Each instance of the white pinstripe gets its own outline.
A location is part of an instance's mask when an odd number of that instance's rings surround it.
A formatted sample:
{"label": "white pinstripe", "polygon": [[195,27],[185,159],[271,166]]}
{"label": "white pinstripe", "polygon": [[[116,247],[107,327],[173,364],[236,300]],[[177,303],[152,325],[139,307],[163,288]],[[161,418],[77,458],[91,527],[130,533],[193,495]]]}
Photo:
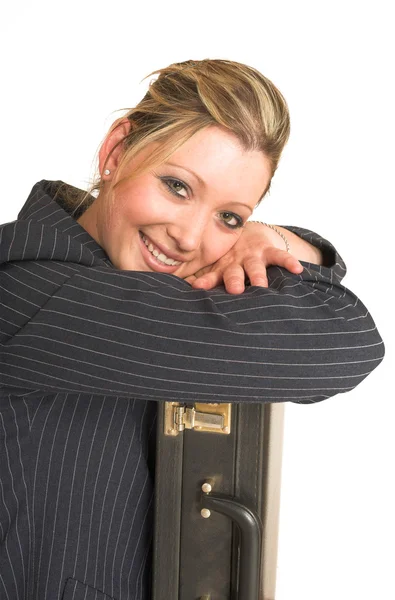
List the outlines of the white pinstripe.
{"label": "white pinstripe", "polygon": [[65,256],[65,260],[67,260],[69,255],[70,247],[70,243],[71,239],[72,238],[68,237],[67,242],[67,248]]}
{"label": "white pinstripe", "polygon": [[[186,383],[190,386],[208,386],[211,388],[218,387],[223,388],[223,383],[218,383],[195,381],[189,380],[182,382],[176,379],[145,375],[145,379],[158,382],[162,381],[169,383]],[[288,379],[293,381],[298,380],[311,380],[307,377],[291,376],[251,375],[243,373],[243,378],[279,380]],[[346,379],[359,378],[368,375],[371,371],[364,372],[366,373],[338,376],[320,376],[319,380],[328,379]],[[96,380],[113,383],[130,388],[131,384],[107,377],[103,377],[96,375],[90,375],[92,380]],[[272,388],[258,386],[234,385],[227,383],[228,390],[232,389],[243,390],[264,390]],[[332,387],[322,388],[297,388],[297,391],[302,390],[321,390],[350,389],[350,387]],[[83,371],[73,368],[58,366],[56,368],[73,373],[78,373],[82,375],[86,375]],[[199,375],[223,375],[223,373],[198,370]],[[196,371],[172,367],[172,370],[188,373],[196,373]],[[117,370],[109,367],[105,367],[106,370],[127,374],[126,371]],[[234,376],[240,378],[240,374],[226,373],[227,378]],[[51,363],[29,359],[29,361],[39,362],[51,366]],[[146,364],[150,367],[150,363],[143,363],[140,361],[129,361],[138,364]],[[61,378],[53,376],[53,378],[62,381],[68,381],[68,379]],[[141,386],[137,384],[133,384],[133,388],[143,388],[146,386]],[[276,388],[278,391],[283,390],[288,390],[293,388]],[[159,391],[162,388],[149,387],[150,391],[156,389]],[[90,389],[91,385],[78,384]],[[32,371],[26,367],[20,366],[23,370]],[[81,361],[85,364],[90,364],[85,361]],[[205,396],[205,391],[200,393]],[[123,390],[120,388],[117,393]],[[159,368],[169,368],[160,366]],[[299,365],[290,365],[294,367]],[[127,390],[123,393],[127,394]]]}
{"label": "white pinstripe", "polygon": [[120,431],[118,435],[118,439],[117,444],[115,449],[107,482],[104,492],[102,502],[97,540],[96,549],[96,556],[95,560],[96,564],[95,573],[95,586],[98,587],[98,573],[99,557],[100,537],[102,528],[104,508],[106,500],[109,485],[111,477],[113,472],[115,460],[117,456],[118,449],[128,413],[128,407],[126,404],[126,408],[124,417]]}
{"label": "white pinstripe", "polygon": [[[156,368],[187,373],[203,375],[224,375],[223,371],[218,371],[194,370],[177,367],[170,367],[166,365],[157,365]],[[243,378],[264,379],[289,379],[293,380],[306,379],[311,379],[308,375],[304,376],[290,376],[254,375],[243,373]],[[250,361],[228,361],[226,358],[221,361],[225,363],[232,362],[240,364],[259,365],[267,365],[280,366],[285,364],[289,367],[300,367],[311,363],[270,363],[266,362],[254,363]],[[332,376],[319,376],[319,379],[340,379],[357,377],[369,374],[370,370],[366,373],[354,375]],[[152,366],[153,363],[123,358],[119,358],[120,361],[146,366]],[[178,379],[163,378],[156,376],[151,376],[145,375],[145,379],[152,379],[156,381],[178,382]],[[74,368],[58,365],[57,368],[85,375],[85,371],[81,371]],[[79,364],[84,364],[92,366],[96,366],[95,362],[84,361],[70,357],[68,360],[77,362]],[[131,372],[106,366],[107,367],[101,367],[106,370],[118,373],[127,374]],[[361,362],[371,362],[378,359],[370,359],[366,361],[349,361],[346,363],[330,363],[331,365],[348,364],[358,364]],[[117,383],[116,379],[112,380],[106,377],[91,375],[92,378]],[[97,351],[91,349],[91,353],[97,354],[103,356],[112,356],[112,355]],[[41,364],[54,365],[51,363],[29,358],[29,361],[39,362]],[[240,377],[240,373],[226,373],[226,377]],[[197,381],[195,385],[206,385],[215,386],[216,384]],[[330,364],[325,362],[315,364],[324,367]],[[53,356],[58,356],[62,358],[61,354],[52,353],[47,352]],[[244,385],[235,387],[245,388],[247,386]],[[208,360],[202,357],[195,357],[204,360]],[[194,384],[190,379],[189,383]]]}
{"label": "white pinstripe", "polygon": [[[29,544],[31,544],[31,537],[32,535],[30,518],[29,511],[28,490],[25,478],[24,468],[22,460],[22,452],[20,443],[19,424],[18,426],[17,416],[14,407],[9,397],[9,402],[14,415],[15,423],[17,434],[16,439],[17,439],[19,454],[19,461],[21,469],[23,484],[25,492],[26,506],[26,510],[28,526],[28,532]],[[25,582],[25,593],[26,599],[28,594],[28,586],[30,579],[31,565],[29,560],[28,563],[28,574],[27,578]],[[24,570],[24,561],[23,563],[23,572]]]}
{"label": "white pinstripe", "polygon": [[[136,428],[136,425],[134,425],[126,457],[124,463],[116,493],[114,499],[111,517],[108,530],[106,546],[104,556],[103,581],[102,589],[106,588],[105,578],[107,571],[107,562],[108,548],[111,530],[115,509],[115,507],[118,501],[119,492],[123,481],[125,470],[127,464],[134,440]],[[135,401],[134,399],[133,406],[134,408]]]}
{"label": "white pinstripe", "polygon": [[[24,559],[19,533],[18,527],[19,515],[19,500],[15,490],[13,470],[11,469],[10,458],[7,443],[8,438],[6,429],[4,423],[3,415],[0,412],[0,417],[2,426],[4,433],[4,445],[5,451],[11,482],[11,486],[12,492],[14,496],[16,504],[15,527],[16,536],[18,541],[22,566],[23,577],[26,586],[25,570]],[[23,474],[23,479],[25,486],[25,492],[26,490],[26,483]],[[17,598],[19,598],[19,593],[17,587]],[[20,452],[19,438],[18,441],[18,447]],[[17,429],[17,430],[19,434],[19,429]],[[23,467],[22,469],[22,475],[23,473]]]}
{"label": "white pinstripe", "polygon": [[[35,565],[36,531],[35,506],[36,490],[37,470],[40,453],[41,446],[48,419],[50,415],[55,403],[53,403],[50,409],[47,414],[43,428],[41,434],[38,446],[37,456],[34,475],[33,481],[32,502],[32,513],[33,535],[32,563],[32,570],[35,574]],[[56,401],[59,395],[60,394],[56,394],[55,401]],[[38,587],[37,592],[38,594]]]}
{"label": "white pinstripe", "polygon": [[58,481],[58,485],[56,498],[54,520],[52,535],[49,564],[47,566],[47,576],[45,590],[45,598],[47,595],[48,587],[48,583],[52,558],[56,527],[57,516],[60,490],[63,472],[65,456],[68,442],[72,425],[73,425],[74,418],[77,407],[77,401],[74,407],[74,409],[69,425],[66,439],[63,450],[61,466]]}
{"label": "white pinstripe", "polygon": [[[20,326],[1,317],[0,316],[0,320],[5,322],[10,325],[17,328],[18,329],[20,329]],[[8,334],[4,332],[4,335],[11,335],[9,334]],[[0,305],[4,306],[1,302]]]}
{"label": "white pinstripe", "polygon": [[92,509],[90,519],[89,531],[88,540],[88,552],[86,558],[86,565],[85,569],[84,580],[86,579],[89,561],[90,542],[91,536],[92,526],[93,506],[96,500],[96,494],[97,484],[102,463],[103,457],[104,452],[108,438],[110,432],[111,426],[118,403],[119,399],[116,398],[113,408],[110,422],[107,428],[107,431],[101,454],[96,476],[93,494]]}
{"label": "white pinstripe", "polygon": [[[334,347],[304,348],[300,348],[296,346],[291,348],[276,348],[260,346],[249,346],[243,345],[214,343],[209,341],[191,340],[154,334],[150,333],[101,322],[86,318],[73,316],[74,319],[97,324],[113,329],[136,334],[142,337],[161,339],[183,342],[183,344],[193,344],[226,348],[240,348],[254,350],[277,351],[310,352],[365,348],[379,345],[383,345],[381,341],[373,344]],[[89,334],[43,322],[39,323],[33,323],[29,325],[37,327],[49,327],[52,329],[57,329],[71,333],[76,336],[80,335],[86,338],[102,340],[122,346],[133,348],[137,347],[133,344],[127,344],[123,342],[114,342],[100,336]],[[310,334],[296,333],[291,335],[299,337],[318,335],[339,335],[346,333],[349,335],[356,335],[368,332],[377,331],[376,326],[359,332],[358,330],[345,332],[323,332],[320,334]],[[243,336],[251,337],[267,335],[272,335],[280,336],[280,333],[261,333],[237,331],[232,331],[232,334]],[[43,336],[32,334],[21,334],[18,334],[18,340],[23,338],[50,339]],[[220,328],[202,327],[196,326],[197,329],[218,331],[223,332]],[[58,340],[57,343],[78,348],[83,347]],[[68,316],[67,313],[61,313],[46,309],[46,312],[51,312]],[[22,344],[14,344],[9,348],[24,347]],[[157,320],[157,323],[165,324],[166,322]],[[148,348],[150,352],[155,352],[155,349]],[[148,320],[142,316],[141,320]],[[168,324],[174,325],[170,321]],[[251,363],[251,361],[246,361],[246,363]]]}
{"label": "white pinstripe", "polygon": [[[60,598],[60,593],[63,582],[63,578],[65,557],[68,540],[69,532],[70,515],[71,511],[72,499],[74,487],[75,476],[76,472],[77,462],[79,455],[82,436],[84,429],[91,405],[92,401],[92,396],[89,397],[89,403],[81,429],[78,444],[77,450],[74,462],[72,481],[70,493],[70,499],[67,520],[66,534],[63,553],[61,573],[59,578],[59,582],[58,595]],[[81,397],[78,395],[78,399]],[[76,405],[77,408],[77,402]]]}
{"label": "white pinstripe", "polygon": [[14,243],[15,238],[15,234],[17,226],[17,225],[16,221],[14,225],[13,236],[9,247],[8,258],[8,262],[10,259],[10,257],[13,243]]}
{"label": "white pinstripe", "polygon": [[59,208],[50,213],[47,212],[47,209],[44,205],[42,208],[45,212],[44,216],[38,219],[36,218],[35,220],[39,222],[43,220],[47,220],[51,219],[52,216],[58,214],[58,213],[61,214],[63,213],[63,210]]}
{"label": "white pinstripe", "polygon": [[22,260],[23,260],[25,256],[26,248],[29,237],[30,225],[31,221],[29,221],[28,224],[27,234],[26,237],[23,251],[22,256]]}
{"label": "white pinstripe", "polygon": [[[22,301],[32,305],[39,309],[40,309],[40,306],[39,305],[32,302],[23,297],[16,294],[12,292],[6,288],[2,286],[0,286],[0,289],[2,289],[11,295],[17,298]],[[6,305],[2,304],[3,306],[7,307]],[[23,316],[27,316],[29,315],[25,315]]]}
{"label": "white pinstripe", "polygon": [[[211,396],[214,398],[228,398],[227,402],[249,401],[251,402],[284,401],[293,401],[297,402],[302,398],[315,398],[315,394],[304,396],[286,395],[282,394],[278,396],[270,396],[265,393],[264,398],[262,395],[248,394],[237,394],[237,401],[234,396],[227,393],[222,394],[213,392],[209,393],[201,392],[198,393],[184,390],[177,391],[172,389],[160,388],[158,394],[154,395],[144,392],[144,395],[138,394],[128,393],[126,397],[135,396],[140,399],[149,400],[158,400],[163,401],[178,400],[182,398],[195,401],[201,399],[202,396],[208,396],[207,402]],[[91,392],[87,391],[86,393],[92,393],[92,390],[99,395],[103,392],[102,388],[97,388],[91,385],[77,384],[81,387],[87,387]],[[62,388],[62,392],[69,393],[81,393],[81,389],[68,387],[68,390]],[[342,388],[323,388],[321,389],[344,391],[354,389],[355,385]],[[121,390],[110,389],[106,389],[107,394],[119,395],[122,396]],[[294,388],[276,388],[276,391],[291,391],[295,392]],[[32,384],[34,381],[24,378],[18,378],[21,380]],[[325,397],[328,398],[334,394],[326,395],[319,394],[319,398]],[[268,389],[274,392],[273,388],[255,388],[259,390]],[[321,388],[312,388],[308,391],[313,391]],[[56,380],[67,381],[57,377],[55,377]],[[49,385],[46,390],[53,390]],[[152,391],[157,388],[147,388]],[[43,392],[46,386],[43,384]]]}
{"label": "white pinstripe", "polygon": [[36,260],[38,260],[38,256],[39,257],[42,245],[43,238],[44,232],[44,228],[42,225],[41,232],[40,242],[39,244],[36,256]]}
{"label": "white pinstripe", "polygon": [[[4,275],[9,278],[16,282],[24,287],[26,287],[33,290],[34,291],[39,293],[48,298],[50,297],[50,294],[48,294],[40,290],[29,285],[25,282],[20,282],[17,278],[12,276],[9,272],[4,272]],[[27,301],[23,296],[19,296],[15,294],[12,294],[19,298],[24,300]],[[39,306],[33,303],[35,306]],[[1,289],[5,289],[7,288],[3,288]]]}
{"label": "white pinstripe", "polygon": [[[29,411],[28,406],[26,402],[26,398],[24,397],[23,396],[23,401],[26,411],[26,413],[29,425],[29,433],[31,430],[31,423]],[[11,403],[11,399],[9,396],[9,400]]]}
{"label": "white pinstripe", "polygon": [[[130,585],[130,579],[135,558],[138,545],[139,542],[143,531],[143,527],[141,527],[140,534],[140,535],[135,546],[135,551],[131,563],[128,576],[127,583],[128,581],[128,587],[127,585],[128,589]],[[144,516],[143,523],[144,524],[147,518],[153,498],[153,496],[152,495],[151,499]],[[149,437],[151,435],[153,427],[154,427],[154,422],[151,426],[149,433]],[[141,491],[139,501],[141,497],[143,492],[143,488]],[[148,473],[145,483],[144,488],[148,478]],[[130,537],[128,540],[128,545],[129,543]],[[122,573],[123,568],[122,566],[121,571]],[[130,528],[130,532],[131,534],[131,530]],[[124,564],[124,560],[123,563],[121,564]],[[137,594],[137,589],[136,592]]]}
{"label": "white pinstripe", "polygon": [[[116,576],[115,563],[117,551],[118,546],[123,524],[125,517],[126,510],[131,492],[134,488],[133,489],[133,485],[140,462],[142,454],[142,449],[141,444],[139,450],[139,455],[137,463],[135,469],[134,474],[125,503],[117,538],[116,544],[116,548],[114,551],[112,566],[111,591],[111,595],[114,596],[114,583]],[[121,595],[122,585],[122,580],[123,560],[121,566],[119,569],[119,592]],[[129,530],[128,543],[130,538],[130,532],[132,529],[135,518],[136,513],[138,506],[138,501],[137,503],[134,512],[132,520],[129,526]],[[143,417],[140,424],[140,440],[141,438],[141,429],[143,421]],[[125,549],[127,549],[128,544],[129,543],[125,544]]]}
{"label": "white pinstripe", "polygon": [[[37,279],[53,284],[53,280],[45,278],[37,273],[27,269],[15,263],[14,268],[15,269],[34,276]],[[53,270],[48,268],[40,262],[34,264],[34,268],[41,269],[45,269],[58,276],[60,275],[64,278],[69,276],[69,274],[60,273],[59,270]],[[73,272],[78,272],[78,269],[73,269],[72,268]],[[36,291],[41,292],[38,288]],[[10,275],[5,272],[4,274]],[[37,283],[40,284],[40,282]]]}
{"label": "white pinstripe", "polygon": [[[15,585],[16,600],[19,600],[19,596],[18,585],[15,573],[12,562],[10,556],[8,546],[8,537],[7,532],[5,536],[3,531],[4,542],[4,546],[7,554]],[[8,518],[8,530],[10,527],[12,522],[10,513],[7,505],[5,501],[4,490],[2,480],[0,477],[0,481],[2,500],[4,505],[7,512]],[[20,548],[21,556],[21,560],[23,563],[23,556]],[[3,427],[4,427],[3,418],[2,420]],[[19,545],[20,547],[20,540]]]}
{"label": "white pinstripe", "polygon": [[54,242],[50,259],[51,260],[53,259],[55,252],[56,245],[57,241],[57,231],[55,228],[54,233]]}
{"label": "white pinstripe", "polygon": [[101,404],[100,412],[97,419],[95,429],[91,441],[89,452],[87,458],[85,473],[83,488],[83,494],[81,504],[80,516],[79,521],[79,528],[77,546],[75,556],[75,561],[74,565],[73,574],[75,574],[76,570],[77,559],[79,551],[79,549],[81,534],[82,510],[83,510],[84,502],[86,487],[86,479],[88,471],[88,467],[90,462],[92,451],[93,446],[95,439],[99,423],[102,413],[105,402],[105,396],[102,401],[102,406]]}
{"label": "white pinstripe", "polygon": [[[120,303],[124,302],[130,304],[148,305],[167,312],[177,312],[185,314],[185,309],[179,309],[172,307],[157,307],[155,303],[151,304],[142,301],[125,298],[114,297],[112,296],[91,290],[89,293],[109,300],[113,300]],[[282,307],[294,308],[300,310],[305,310],[313,308],[320,308],[323,306],[329,306],[328,301],[334,298],[332,295],[327,301],[315,306],[303,306],[288,304],[281,304]],[[262,310],[262,306],[257,307],[251,307],[227,312],[223,314],[215,311],[216,316],[225,317],[225,318],[230,314],[246,311],[257,310]],[[316,295],[316,291],[313,290],[297,297],[288,293],[286,299],[291,298],[300,299]],[[212,314],[212,312],[206,311],[194,311],[188,310],[188,314],[195,314],[199,315],[206,314]],[[265,299],[272,297],[278,297],[278,293],[265,293]],[[74,285],[70,282],[67,282],[67,286],[78,290],[80,286]],[[279,303],[276,304],[264,306],[264,308],[279,308]],[[80,302],[74,300],[60,298],[58,299],[77,304]],[[155,292],[147,291],[147,295],[155,294],[163,298],[164,296]],[[209,299],[205,297],[196,300],[207,303]],[[94,305],[89,305],[98,310],[106,310]],[[190,302],[190,299],[181,299],[181,302]],[[129,315],[131,313],[120,313]]]}
{"label": "white pinstripe", "polygon": [[[243,364],[269,366],[285,366],[289,368],[296,367],[315,367],[336,366],[348,364],[360,364],[374,362],[381,358],[361,359],[354,361],[350,360],[338,362],[329,362],[327,361],[319,363],[305,362],[283,362],[259,361],[255,362],[224,358],[218,358],[215,362],[222,362],[228,364]],[[207,357],[196,355],[188,354],[188,358],[192,358],[197,361],[201,360],[208,361]],[[162,350],[149,348],[149,353],[162,354],[168,356],[169,353]],[[140,361],[136,361],[123,357],[119,357],[118,360],[128,362],[137,362],[140,364],[147,364]],[[43,350],[40,352],[49,354],[52,356],[57,356],[63,358],[63,354],[59,354]],[[90,352],[93,354],[112,356],[112,355],[91,349]],[[133,348],[147,352],[147,348],[134,344]],[[176,357],[185,358],[185,354],[177,353],[172,353],[172,357]],[[57,342],[60,344],[70,345],[75,348],[83,349],[83,347],[69,344],[65,342]],[[176,367],[168,367],[165,365],[161,365],[161,368],[170,368],[173,370],[183,370]],[[223,371],[208,371],[212,374],[223,374]],[[47,338],[43,336],[39,336],[40,339],[45,339],[51,342],[51,338]],[[82,361],[88,364],[96,364],[86,361]],[[199,373],[204,373],[206,372],[199,369]],[[75,360],[71,356],[67,360]],[[381,342],[373,345],[381,345]],[[275,349],[270,348],[270,350],[277,351]],[[353,350],[354,346],[349,348]],[[269,347],[264,349],[269,350]],[[332,349],[337,351],[337,348]],[[195,370],[190,372],[197,372]]]}
{"label": "white pinstripe", "polygon": [[[50,477],[50,473],[52,462],[53,451],[56,437],[63,412],[67,399],[67,395],[63,401],[62,409],[59,417],[58,418],[55,430],[53,434],[49,463],[47,474],[47,480],[44,500],[43,521],[41,533],[41,538],[40,551],[38,565],[38,579],[40,576],[42,555],[43,551],[44,536],[45,530],[47,509],[48,491],[48,486]],[[36,600],[40,600],[39,595],[39,586],[37,586]],[[38,462],[39,451],[37,454],[37,461],[36,466]],[[35,498],[33,494],[33,507]]]}
{"label": "white pinstripe", "polygon": [[5,592],[7,600],[10,600],[10,598],[8,594],[7,589],[6,587],[3,579],[1,573],[0,574],[0,579],[3,586],[3,588]]}
{"label": "white pinstripe", "polygon": [[[135,598],[137,600],[139,599],[142,600],[143,589],[142,586],[142,579],[146,565],[149,554],[150,548],[148,547],[146,551],[145,555],[140,567],[136,581]],[[140,589],[140,595],[138,595],[139,593],[139,587]]]}
{"label": "white pinstripe", "polygon": [[41,407],[42,401],[43,403],[44,398],[42,397],[39,402],[34,413],[33,417],[31,422],[30,429],[33,427],[36,416],[38,413]]}
{"label": "white pinstripe", "polygon": [[[130,566],[129,573],[127,579],[127,590],[130,585],[130,578],[134,564],[135,559],[137,550],[141,537],[143,531],[143,527],[141,527],[139,536],[135,545],[135,549],[132,560]],[[152,496],[145,513],[142,523],[143,526],[146,521],[150,510],[153,498]],[[141,491],[138,500],[139,505],[146,484],[148,480],[148,473],[145,481],[144,486]],[[122,574],[126,556],[126,552],[125,552],[123,561],[122,563],[121,572]],[[129,545],[131,533],[132,529],[130,529],[128,540],[128,545]],[[123,594],[120,594],[120,600],[121,600]],[[129,594],[128,595],[126,598],[128,598]]]}
{"label": "white pinstripe", "polygon": [[[27,218],[31,219],[34,215],[36,215],[47,207],[43,206],[38,206],[40,207],[33,211],[29,210],[29,211],[28,215],[26,215],[22,216],[23,220],[27,220]],[[30,209],[37,205],[42,199],[44,197],[40,196],[37,199],[31,203]],[[22,215],[23,211],[21,211]],[[37,220],[39,219],[34,219]]]}
{"label": "white pinstripe", "polygon": [[[59,220],[55,222],[53,222],[53,226],[55,227],[64,221],[68,221],[69,220],[69,216],[62,216],[63,217]],[[62,215],[64,214],[64,211],[62,210],[60,211]]]}

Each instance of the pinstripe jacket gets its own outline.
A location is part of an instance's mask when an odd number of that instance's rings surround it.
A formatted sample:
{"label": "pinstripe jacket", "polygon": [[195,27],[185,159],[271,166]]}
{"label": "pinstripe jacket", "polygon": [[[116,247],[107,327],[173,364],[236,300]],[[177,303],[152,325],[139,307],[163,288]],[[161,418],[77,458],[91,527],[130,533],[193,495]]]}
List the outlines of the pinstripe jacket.
{"label": "pinstripe jacket", "polygon": [[0,597],[9,600],[105,600],[147,600],[150,595],[151,548],[156,406],[162,400],[257,402],[290,401],[309,404],[352,389],[378,365],[384,355],[383,343],[365,306],[341,282],[346,266],[331,244],[312,232],[294,227],[288,228],[323,250],[326,267],[303,263],[304,271],[299,276],[277,267],[269,268],[269,288],[250,287],[243,295],[233,296],[218,288],[209,292],[192,289],[187,283],[173,275],[115,270],[103,250],[53,197],[60,183],[41,181],[33,189],[16,222],[4,225],[1,230],[1,289],[0,510]]}

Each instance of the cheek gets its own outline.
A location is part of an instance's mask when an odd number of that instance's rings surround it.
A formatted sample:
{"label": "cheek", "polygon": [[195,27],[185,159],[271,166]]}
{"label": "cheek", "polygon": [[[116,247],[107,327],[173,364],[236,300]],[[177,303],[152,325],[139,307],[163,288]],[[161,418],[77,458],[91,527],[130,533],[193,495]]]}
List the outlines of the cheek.
{"label": "cheek", "polygon": [[114,212],[118,221],[125,221],[131,226],[140,226],[162,221],[165,216],[168,215],[167,207],[165,199],[159,194],[157,189],[152,186],[144,184],[144,182],[140,185],[136,185],[119,195]]}
{"label": "cheek", "polygon": [[123,233],[127,221],[122,214],[115,202],[114,204],[107,206],[101,217],[101,224],[102,238],[105,248],[108,252],[112,249],[113,251],[120,241],[126,237]]}
{"label": "cheek", "polygon": [[188,273],[181,273],[181,277],[185,277],[189,275],[193,275],[201,269],[210,265],[214,264],[228,253],[236,243],[240,235],[239,233],[223,234],[218,235],[218,231],[214,231],[214,233],[206,238],[205,243],[205,249],[196,261],[188,264]]}
{"label": "cheek", "polygon": [[217,261],[224,256],[231,250],[238,240],[241,234],[241,230],[240,232],[234,232],[228,233],[221,235],[211,236],[210,240],[208,240],[207,253],[208,253],[209,265]]}
{"label": "cheek", "polygon": [[144,196],[138,193],[129,193],[126,191],[121,194],[117,194],[106,207],[102,215],[102,227],[108,237],[116,238],[120,244],[124,237],[129,238],[131,232],[134,228],[138,228],[145,223],[150,212],[152,213],[150,200],[149,196]]}

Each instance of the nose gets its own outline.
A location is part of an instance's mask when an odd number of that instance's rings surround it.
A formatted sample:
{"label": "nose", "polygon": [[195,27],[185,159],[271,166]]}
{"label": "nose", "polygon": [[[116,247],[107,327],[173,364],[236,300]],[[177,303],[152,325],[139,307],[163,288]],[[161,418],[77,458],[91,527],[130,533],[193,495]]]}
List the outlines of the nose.
{"label": "nose", "polygon": [[199,214],[189,214],[181,219],[177,218],[174,223],[168,224],[167,231],[168,235],[173,239],[180,250],[184,252],[192,252],[198,250],[201,246],[204,234],[207,229],[207,218],[201,213]]}

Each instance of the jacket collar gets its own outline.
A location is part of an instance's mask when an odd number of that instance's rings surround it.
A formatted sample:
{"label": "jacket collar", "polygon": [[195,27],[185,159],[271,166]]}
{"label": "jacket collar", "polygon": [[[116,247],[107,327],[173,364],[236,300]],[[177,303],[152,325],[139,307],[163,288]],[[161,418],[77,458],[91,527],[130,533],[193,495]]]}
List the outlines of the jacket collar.
{"label": "jacket collar", "polygon": [[[50,181],[42,180],[33,187],[25,204],[19,214],[16,222],[4,225],[2,233],[2,248],[6,253],[5,257],[2,251],[2,262],[13,260],[44,260],[48,259],[74,261],[91,266],[98,263],[104,266],[112,266],[107,254],[78,222],[67,212],[65,203],[62,198],[61,189],[80,191],[60,181]],[[16,234],[17,230],[19,239],[27,238],[23,246],[17,242]]]}

